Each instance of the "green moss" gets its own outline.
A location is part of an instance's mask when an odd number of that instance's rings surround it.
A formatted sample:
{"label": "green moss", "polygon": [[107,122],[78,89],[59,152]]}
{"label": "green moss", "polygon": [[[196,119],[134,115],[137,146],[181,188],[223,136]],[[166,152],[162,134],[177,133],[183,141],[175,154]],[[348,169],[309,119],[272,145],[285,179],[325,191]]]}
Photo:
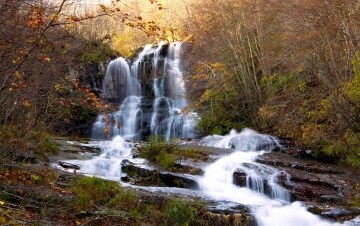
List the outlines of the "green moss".
{"label": "green moss", "polygon": [[177,171],[176,167],[178,167],[177,163],[181,163],[181,161],[186,159],[201,160],[208,160],[208,152],[200,150],[191,148],[181,147],[174,141],[166,142],[163,137],[151,137],[149,143],[144,147],[140,149],[140,156],[147,159],[152,162],[164,169]]}
{"label": "green moss", "polygon": [[182,149],[179,154],[180,155],[182,159],[187,159],[200,160],[204,160],[204,161],[208,160],[209,156],[210,153],[208,152],[197,149],[191,148],[185,148],[187,147],[183,148]]}
{"label": "green moss", "polygon": [[166,142],[164,138],[162,137],[150,137],[149,144],[144,147],[140,150],[140,156],[143,157],[165,169],[169,169],[175,165],[177,160],[176,153],[179,153],[180,149],[179,147],[174,141],[170,142]]}

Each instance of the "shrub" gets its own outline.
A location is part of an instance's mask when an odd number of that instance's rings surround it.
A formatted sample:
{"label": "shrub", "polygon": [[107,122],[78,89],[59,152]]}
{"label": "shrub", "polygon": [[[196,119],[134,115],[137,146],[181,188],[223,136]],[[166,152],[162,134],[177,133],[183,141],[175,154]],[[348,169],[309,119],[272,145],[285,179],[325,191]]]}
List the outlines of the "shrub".
{"label": "shrub", "polygon": [[136,194],[132,191],[123,191],[119,193],[108,202],[107,205],[108,207],[113,208],[121,207],[123,209],[121,210],[126,210],[128,211],[134,209],[136,209],[138,206],[138,200]]}
{"label": "shrub", "polygon": [[73,190],[76,195],[74,202],[75,209],[80,210],[88,209],[93,208],[97,205],[103,205],[107,203],[107,202],[118,194],[122,192],[122,190],[119,184],[115,182],[111,181],[104,180],[96,177],[83,177],[74,181]]}
{"label": "shrub", "polygon": [[180,151],[180,147],[174,142],[166,142],[164,138],[162,137],[151,137],[149,143],[144,147],[140,150],[140,156],[143,157],[165,169],[169,169],[174,166],[175,166],[177,159],[177,155]]}
{"label": "shrub", "polygon": [[354,198],[353,196],[353,206],[360,208],[360,183],[358,183],[354,185],[354,188],[358,191],[359,191],[357,195],[356,194]]}
{"label": "shrub", "polygon": [[195,208],[188,204],[175,199],[169,202],[164,208],[165,218],[169,225],[173,225],[184,226],[189,225],[195,222],[197,216],[197,212]]}
{"label": "shrub", "polygon": [[235,129],[240,130],[245,127],[246,127],[247,124],[245,119],[242,119],[233,114],[229,115],[229,113],[223,112],[223,109],[222,109],[218,111],[215,111],[214,115],[205,114],[201,114],[201,118],[197,126],[197,129],[200,133],[205,134],[214,134],[223,135],[228,133],[231,129]]}

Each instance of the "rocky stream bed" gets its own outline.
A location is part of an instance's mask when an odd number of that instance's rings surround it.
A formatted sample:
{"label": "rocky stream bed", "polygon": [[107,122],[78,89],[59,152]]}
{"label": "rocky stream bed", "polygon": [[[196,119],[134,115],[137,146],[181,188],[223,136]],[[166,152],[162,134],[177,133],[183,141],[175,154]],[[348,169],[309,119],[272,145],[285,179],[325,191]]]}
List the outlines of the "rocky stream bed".
{"label": "rocky stream bed", "polygon": [[[360,216],[360,209],[352,206],[354,197],[358,191],[355,186],[360,180],[360,176],[358,171],[340,166],[325,164],[309,159],[300,156],[298,151],[289,148],[285,150],[267,153],[257,157],[256,162],[276,168],[281,173],[278,177],[279,183],[291,193],[291,201],[300,201],[307,207],[308,211],[332,221],[344,222]],[[196,143],[181,145],[185,147],[197,148],[208,155],[207,161],[188,158],[178,162],[174,172],[162,170],[152,164],[137,164],[132,161],[125,159],[121,161],[122,176],[118,179],[129,189],[134,189],[149,202],[158,202],[162,199],[177,197],[182,199],[201,200],[207,206],[208,212],[218,225],[255,225],[253,216],[246,206],[229,202],[217,202],[204,198],[199,190],[198,180],[204,173],[204,168],[221,157],[233,152],[233,150],[200,146]],[[101,150],[85,141],[78,142],[57,138],[61,151],[58,156],[52,158],[51,161],[56,168],[61,169],[63,174],[78,172],[82,161],[91,159],[100,154]],[[246,174],[240,169],[233,172],[233,183],[241,187],[246,184]],[[132,155],[137,156],[136,148],[145,144],[136,142]],[[245,166],[256,171],[260,169],[255,165],[249,164]],[[267,195],[268,181],[264,180],[264,190]],[[355,225],[360,222],[354,220],[350,225]]]}

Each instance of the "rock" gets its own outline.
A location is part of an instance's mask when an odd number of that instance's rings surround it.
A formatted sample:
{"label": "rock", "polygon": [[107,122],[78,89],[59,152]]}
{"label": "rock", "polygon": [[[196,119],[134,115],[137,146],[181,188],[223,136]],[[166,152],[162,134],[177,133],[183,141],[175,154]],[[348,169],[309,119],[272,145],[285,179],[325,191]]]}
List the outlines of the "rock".
{"label": "rock", "polygon": [[197,189],[199,186],[195,179],[190,178],[180,174],[177,174],[165,172],[160,172],[159,174],[159,178],[162,182],[165,185],[169,187],[175,187],[184,188]]}
{"label": "rock", "polygon": [[86,152],[93,153],[97,155],[99,155],[101,153],[101,149],[98,147],[91,146],[85,145],[81,145],[80,148],[82,152]]}
{"label": "rock", "polygon": [[77,146],[74,146],[72,142],[70,141],[64,140],[67,138],[60,138],[54,137],[56,138],[52,138],[59,146],[59,148],[60,152],[64,152],[77,153],[82,152],[82,151],[81,147]]}
{"label": "rock", "polygon": [[318,201],[321,203],[329,203],[334,204],[336,203],[341,204],[342,202],[343,197],[332,195],[323,195],[319,197]]}
{"label": "rock", "polygon": [[213,226],[214,225],[236,225],[249,226],[253,226],[257,225],[254,216],[250,214],[243,214],[239,213],[231,214],[221,214],[217,213],[207,212],[206,214],[209,219],[211,220]]}
{"label": "rock", "polygon": [[343,222],[344,221],[350,220],[358,216],[360,216],[360,208],[349,207],[341,206],[337,206],[325,204],[326,205],[319,203],[312,203],[310,204],[306,204],[307,206],[307,210],[312,213],[314,214],[333,221]]}
{"label": "rock", "polygon": [[279,170],[287,172],[290,176],[290,180],[284,177],[279,177],[278,179],[280,184],[291,192],[294,196],[295,200],[304,201],[312,201],[338,205],[341,204],[349,204],[353,201],[351,199],[357,192],[353,186],[360,181],[359,173],[354,170],[347,168],[346,169],[340,166],[326,164],[318,162],[314,160],[296,158],[288,153],[271,152],[258,157],[257,162],[275,167]]}
{"label": "rock", "polygon": [[130,166],[134,165],[132,162],[127,159],[123,159],[125,160],[122,160],[121,165],[122,166],[126,167],[124,166]]}
{"label": "rock", "polygon": [[195,178],[191,175],[172,173],[164,171],[161,171],[145,168],[135,165],[128,160],[123,160],[122,165],[122,172],[127,173],[126,177],[122,177],[122,180],[127,181],[131,181],[135,184],[145,185],[162,186],[174,187],[185,188],[190,188],[194,189],[199,188]]}
{"label": "rock", "polygon": [[321,213],[320,216],[333,220],[349,220],[360,215],[360,209],[358,208],[342,209],[344,208],[335,208],[335,209]]}
{"label": "rock", "polygon": [[246,181],[247,175],[245,171],[241,169],[236,169],[236,170],[233,174],[233,182],[234,184],[239,186],[242,187],[246,187]]}
{"label": "rock", "polygon": [[153,170],[152,170],[145,168],[137,166],[131,163],[132,164],[128,163],[131,161],[125,161],[124,164],[129,164],[127,165],[122,165],[121,170],[125,173],[130,177],[137,177],[144,178],[152,176],[154,174]]}
{"label": "rock", "polygon": [[352,219],[349,219],[351,220],[345,222],[347,226],[359,226],[360,224],[360,216],[358,216]]}
{"label": "rock", "polygon": [[72,162],[59,161],[58,164],[64,168],[67,169],[72,169],[79,170],[80,168],[80,164],[79,164]]}

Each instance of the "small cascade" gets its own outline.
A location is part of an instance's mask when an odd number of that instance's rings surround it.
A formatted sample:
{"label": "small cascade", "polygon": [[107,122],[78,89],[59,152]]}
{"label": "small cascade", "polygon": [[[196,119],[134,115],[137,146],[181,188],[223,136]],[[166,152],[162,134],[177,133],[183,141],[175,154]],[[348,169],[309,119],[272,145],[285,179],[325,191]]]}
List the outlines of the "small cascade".
{"label": "small cascade", "polygon": [[94,175],[104,178],[119,181],[122,175],[121,168],[121,163],[124,159],[128,159],[132,157],[131,151],[133,147],[130,143],[126,142],[122,137],[117,136],[111,141],[101,141],[98,145],[101,149],[101,155],[82,163],[80,168],[80,172],[85,174]]}
{"label": "small cascade", "polygon": [[121,131],[118,133],[114,130],[112,134],[117,135],[122,135],[125,139],[130,140],[137,140],[139,135],[138,132],[138,128],[140,128],[142,116],[142,111],[140,107],[141,101],[141,97],[137,96],[128,96],[123,102],[121,106],[120,111],[115,114],[116,118],[115,123],[122,123],[116,128]]}
{"label": "small cascade", "polygon": [[[249,129],[245,129],[238,134],[234,129],[229,135],[223,136],[215,135],[206,137],[201,140],[202,145],[223,148],[230,148],[235,149],[233,153],[227,156],[221,158],[206,168],[204,176],[200,182],[201,190],[210,198],[221,201],[227,201],[246,205],[250,205],[257,222],[258,226],[311,226],[340,225],[331,223],[323,220],[319,217],[307,211],[305,207],[298,202],[290,203],[291,199],[290,193],[287,190],[277,183],[280,176],[284,176],[289,180],[289,175],[274,168],[261,164],[255,162],[256,157],[270,151],[281,148],[279,141],[276,137],[257,133]],[[234,182],[235,177],[238,181]]]}
{"label": "small cascade", "polygon": [[[161,42],[158,46],[146,45],[131,65],[123,58],[119,58],[109,63],[103,83],[103,98],[108,101],[121,103],[120,110],[109,115],[107,119],[109,125],[106,126],[104,115],[99,115],[93,126],[92,135],[92,139],[107,139],[117,135],[123,136],[126,140],[140,140],[145,138],[150,135],[163,136],[167,140],[174,138],[194,138],[194,127],[197,122],[197,117],[196,113],[183,114],[182,110],[187,106],[185,84],[180,67],[181,43],[179,42],[168,44]],[[107,134],[104,132],[105,128],[109,129]],[[151,80],[152,86],[148,85]]]}
{"label": "small cascade", "polygon": [[236,130],[232,130],[227,136],[214,135],[203,138],[200,142],[203,145],[207,146],[211,146],[221,148],[230,148],[243,151],[271,151],[277,149],[281,149],[280,141],[276,137],[268,135],[260,134],[248,128],[246,128],[241,131],[241,133],[237,133]]}

